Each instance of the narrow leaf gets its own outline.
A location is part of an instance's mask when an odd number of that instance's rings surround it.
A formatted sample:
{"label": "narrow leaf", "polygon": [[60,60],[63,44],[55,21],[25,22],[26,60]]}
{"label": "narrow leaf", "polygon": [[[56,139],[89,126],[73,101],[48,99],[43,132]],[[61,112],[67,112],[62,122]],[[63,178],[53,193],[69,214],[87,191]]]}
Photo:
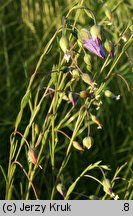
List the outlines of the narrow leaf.
{"label": "narrow leaf", "polygon": [[6,174],[2,166],[0,164],[0,168],[4,178],[4,179],[7,184],[7,179]]}
{"label": "narrow leaf", "polygon": [[70,194],[72,193],[76,185],[81,178],[82,177],[84,176],[86,172],[92,169],[93,169],[98,166],[101,162],[102,161],[99,161],[93,164],[91,164],[81,173],[82,174],[77,177],[77,178],[71,185],[68,189],[66,195],[64,199],[66,200],[69,199]]}
{"label": "narrow leaf", "polygon": [[30,96],[30,90],[28,90],[22,99],[21,104],[21,109],[23,110],[27,104],[29,100]]}

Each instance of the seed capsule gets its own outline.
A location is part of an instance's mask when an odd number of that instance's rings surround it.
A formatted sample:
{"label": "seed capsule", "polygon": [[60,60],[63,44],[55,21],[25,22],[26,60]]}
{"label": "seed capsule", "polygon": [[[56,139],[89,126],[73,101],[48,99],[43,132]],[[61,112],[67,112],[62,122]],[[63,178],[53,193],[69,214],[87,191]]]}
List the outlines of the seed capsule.
{"label": "seed capsule", "polygon": [[37,162],[37,157],[35,151],[33,149],[29,149],[28,154],[28,156],[29,162],[33,163],[35,166]]}
{"label": "seed capsule", "polygon": [[84,150],[81,146],[77,141],[73,141],[73,144],[74,148],[75,148],[80,151],[84,151]]}
{"label": "seed capsule", "polygon": [[[28,152],[28,158],[29,162],[33,163],[35,166],[37,163],[37,156],[35,152],[31,147]],[[39,166],[42,170],[42,166],[40,165]]]}
{"label": "seed capsule", "polygon": [[88,149],[90,149],[92,146],[94,142],[92,137],[88,136],[84,138],[83,141],[83,146],[87,148]]}
{"label": "seed capsule", "polygon": [[88,96],[89,98],[89,93],[87,91],[83,90],[84,91],[80,91],[80,96],[81,98],[85,98],[85,100]]}
{"label": "seed capsule", "polygon": [[91,114],[90,113],[92,121],[99,126],[96,128],[101,129],[102,129],[102,125],[99,120],[95,115]]}

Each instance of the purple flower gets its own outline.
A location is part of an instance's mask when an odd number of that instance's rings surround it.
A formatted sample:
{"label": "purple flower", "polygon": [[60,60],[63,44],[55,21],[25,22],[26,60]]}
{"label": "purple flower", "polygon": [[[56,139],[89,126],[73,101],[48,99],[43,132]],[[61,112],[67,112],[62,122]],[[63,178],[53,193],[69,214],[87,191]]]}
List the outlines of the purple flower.
{"label": "purple flower", "polygon": [[105,58],[105,54],[103,49],[100,43],[100,39],[98,38],[97,37],[94,41],[92,38],[92,34],[91,36],[90,32],[88,32],[88,38],[82,38],[83,42],[83,46],[92,53],[104,59]]}
{"label": "purple flower", "polygon": [[108,187],[110,188],[108,190],[110,195],[113,193],[112,188]]}
{"label": "purple flower", "polygon": [[53,90],[49,88],[48,92],[49,90],[49,94],[50,98],[53,98],[54,96],[54,90]]}
{"label": "purple flower", "polygon": [[70,59],[70,54],[68,50],[67,49],[64,55],[64,58],[66,61],[68,63]]}
{"label": "purple flower", "polygon": [[73,92],[69,92],[69,96],[68,94],[69,99],[71,102],[74,107],[76,105],[77,97],[76,99],[76,94]]}
{"label": "purple flower", "polygon": [[113,59],[114,55],[114,48],[112,48],[112,49],[109,54],[110,54],[110,55]]}

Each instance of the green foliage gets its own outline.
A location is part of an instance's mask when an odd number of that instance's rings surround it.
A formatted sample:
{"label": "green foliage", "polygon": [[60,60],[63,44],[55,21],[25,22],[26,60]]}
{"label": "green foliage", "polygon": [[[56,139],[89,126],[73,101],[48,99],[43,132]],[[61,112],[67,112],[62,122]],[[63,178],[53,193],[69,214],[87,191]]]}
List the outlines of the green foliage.
{"label": "green foliage", "polygon": [[[133,40],[132,21],[133,5],[131,0],[123,1],[104,1],[71,0],[22,1],[13,0],[9,1],[1,1],[0,8],[0,62],[1,66],[0,93],[1,106],[0,111],[0,141],[1,145],[0,158],[0,199],[76,199],[98,197],[102,199],[118,199],[117,195],[122,199],[133,199],[133,174],[132,170],[133,160],[132,154],[133,150],[133,136],[132,132],[133,124],[133,105],[132,101],[133,91],[132,48]],[[95,36],[100,39],[101,47],[108,39],[114,46],[114,59],[107,51],[105,59],[101,59],[84,48],[84,33],[80,39],[77,36],[82,29],[88,36],[91,26],[98,26],[99,31]],[[89,142],[94,140],[93,145],[89,145],[88,149],[82,144],[85,137],[90,138]],[[33,160],[28,161],[28,154],[30,148],[36,153],[30,156]]]}

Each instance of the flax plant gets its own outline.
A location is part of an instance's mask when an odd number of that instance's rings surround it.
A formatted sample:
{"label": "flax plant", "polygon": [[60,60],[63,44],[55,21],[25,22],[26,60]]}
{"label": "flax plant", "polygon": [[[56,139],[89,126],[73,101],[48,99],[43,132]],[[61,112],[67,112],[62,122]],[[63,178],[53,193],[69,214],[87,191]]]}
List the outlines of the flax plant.
{"label": "flax plant", "polygon": [[[103,3],[103,1],[99,1],[102,8],[106,8],[104,16],[98,19],[94,12],[84,0],[80,0],[70,8],[68,7],[65,11],[64,16],[58,15],[59,25],[52,23],[56,28],[55,32],[44,47],[37,63],[34,71],[31,75],[24,95],[21,101],[19,111],[16,118],[14,129],[10,136],[10,149],[7,176],[1,167],[6,183],[5,199],[13,199],[17,193],[17,189],[20,190],[18,197],[25,199],[56,199],[60,193],[62,199],[76,199],[76,193],[75,191],[79,181],[86,179],[91,180],[98,184],[97,190],[94,188],[94,196],[87,195],[89,199],[94,199],[96,195],[100,199],[119,199],[120,195],[115,190],[120,171],[124,169],[127,164],[122,165],[117,171],[113,167],[114,177],[108,178],[109,173],[112,168],[102,162],[103,159],[92,161],[85,156],[92,153],[97,144],[94,136],[93,130],[98,131],[95,133],[100,133],[104,127],[102,114],[104,111],[106,99],[116,103],[122,97],[109,90],[111,82],[117,77],[130,91],[130,87],[125,77],[119,73],[118,67],[123,56],[128,56],[127,51],[131,46],[133,42],[133,34],[130,20],[125,27],[120,29],[119,35],[115,38],[108,28],[114,28],[115,22],[113,24],[113,14],[119,6],[121,2],[112,9],[109,10],[109,5]],[[36,34],[36,30],[32,24],[34,17],[32,7],[30,7],[30,22],[27,22],[27,9],[22,0],[23,9],[22,16],[25,24],[34,34],[38,47],[42,47],[43,42],[45,38],[40,42]],[[71,179],[65,180],[70,166],[74,169],[72,161],[73,154],[77,154],[78,162],[82,164],[81,157],[84,157],[86,165],[79,170],[77,176]],[[42,22],[50,22],[50,13],[54,14],[54,10],[50,9],[48,4],[43,4],[46,14],[46,20]],[[22,127],[23,119],[28,116],[27,124]],[[128,39],[124,43],[120,41],[128,33]],[[20,183],[18,183],[17,172],[21,173],[23,177],[19,179]],[[57,0],[53,8],[60,8]],[[39,14],[36,7],[34,12],[38,14],[38,19],[40,19]],[[80,197],[85,196],[84,192],[80,192]],[[39,50],[34,57],[38,56]],[[30,58],[29,63],[34,59]],[[80,23],[80,14],[82,16]],[[47,60],[49,64],[47,68]]]}

